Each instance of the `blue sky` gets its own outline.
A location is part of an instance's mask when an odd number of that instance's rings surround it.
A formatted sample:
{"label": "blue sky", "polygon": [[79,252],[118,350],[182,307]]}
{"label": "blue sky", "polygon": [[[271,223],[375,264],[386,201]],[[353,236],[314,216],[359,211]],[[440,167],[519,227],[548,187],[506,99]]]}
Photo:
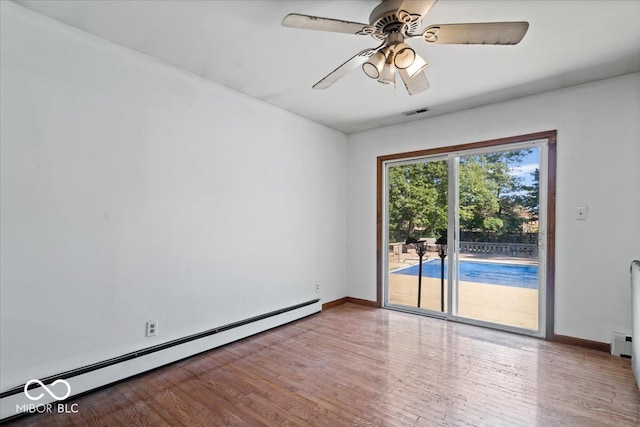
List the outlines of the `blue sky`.
{"label": "blue sky", "polygon": [[516,176],[523,177],[525,185],[531,185],[533,182],[533,178],[531,174],[535,171],[536,168],[539,168],[539,156],[540,150],[537,146],[531,150],[531,153],[526,156],[520,166],[515,166],[510,168],[510,174]]}

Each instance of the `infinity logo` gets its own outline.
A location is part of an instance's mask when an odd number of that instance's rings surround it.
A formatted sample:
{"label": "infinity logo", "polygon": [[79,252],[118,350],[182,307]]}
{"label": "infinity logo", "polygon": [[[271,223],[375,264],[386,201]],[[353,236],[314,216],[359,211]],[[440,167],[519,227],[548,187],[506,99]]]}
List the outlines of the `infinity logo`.
{"label": "infinity logo", "polygon": [[67,398],[71,393],[71,387],[69,383],[65,380],[61,379],[56,380],[49,385],[52,387],[59,383],[61,383],[65,385],[67,389],[66,393],[62,396],[58,396],[48,387],[41,381],[37,379],[32,379],[26,383],[24,387],[24,393],[29,399],[34,401],[39,400],[44,396],[44,393],[40,393],[39,395],[35,396],[30,395],[28,388],[32,384],[37,384],[53,398],[56,400],[63,400]]}

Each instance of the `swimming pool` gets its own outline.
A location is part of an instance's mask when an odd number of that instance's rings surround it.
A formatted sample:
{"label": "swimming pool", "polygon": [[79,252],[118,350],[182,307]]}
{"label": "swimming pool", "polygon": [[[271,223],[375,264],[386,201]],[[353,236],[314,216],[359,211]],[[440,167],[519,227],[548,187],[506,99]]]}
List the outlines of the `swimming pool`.
{"label": "swimming pool", "polygon": [[[490,284],[512,286],[533,289],[538,289],[538,265],[513,264],[495,263],[471,261],[460,261],[460,280],[463,281]],[[423,262],[423,269],[422,273],[423,277],[441,278],[441,264],[440,259],[433,259]],[[394,274],[412,275],[417,276],[419,269],[419,264],[395,270],[390,273]],[[445,279],[448,273],[447,262],[445,262]]]}

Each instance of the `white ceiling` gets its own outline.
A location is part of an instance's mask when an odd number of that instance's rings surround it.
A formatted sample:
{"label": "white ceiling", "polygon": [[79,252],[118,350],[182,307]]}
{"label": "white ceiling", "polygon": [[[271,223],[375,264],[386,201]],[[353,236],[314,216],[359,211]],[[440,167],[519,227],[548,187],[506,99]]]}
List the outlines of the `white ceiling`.
{"label": "white ceiling", "polygon": [[[439,0],[426,17],[423,25],[439,23],[503,21],[530,21],[529,31],[518,46],[428,45],[418,39],[409,42],[429,64],[427,72],[431,86],[429,90],[410,97],[400,82],[395,89],[370,79],[360,70],[355,70],[327,90],[313,90],[311,86],[357,52],[380,44],[372,37],[285,28],[279,24],[286,14],[292,12],[368,23],[369,12],[379,3],[374,0],[328,1],[245,0],[241,1],[97,0],[14,0],[25,7],[149,55],[279,107],[346,133],[354,132],[435,115],[576,84],[640,71],[640,1],[636,0],[496,0]],[[432,111],[408,118],[400,113],[427,107]]]}

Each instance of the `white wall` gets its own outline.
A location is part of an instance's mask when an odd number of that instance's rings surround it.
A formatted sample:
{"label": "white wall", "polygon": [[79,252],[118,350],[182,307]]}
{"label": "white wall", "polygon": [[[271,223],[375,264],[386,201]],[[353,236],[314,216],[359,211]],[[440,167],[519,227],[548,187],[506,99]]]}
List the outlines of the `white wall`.
{"label": "white wall", "polygon": [[[26,382],[211,328],[316,298],[328,301],[346,296],[346,186],[347,136],[174,68],[127,49],[30,12],[10,2],[1,1],[1,77],[1,176],[0,387],[2,391]],[[156,338],[144,338],[145,321],[157,318],[160,332]],[[315,293],[314,281],[321,282],[321,295]]]}
{"label": "white wall", "polygon": [[[376,156],[466,143],[558,129],[557,185],[555,333],[602,342],[610,342],[612,331],[631,333],[631,317],[629,267],[631,260],[640,258],[640,99],[640,73],[541,94],[414,122],[350,135],[348,168],[349,196],[348,248],[349,258],[349,296],[371,300],[376,299]],[[589,218],[585,221],[575,221],[575,206],[589,205]]]}

